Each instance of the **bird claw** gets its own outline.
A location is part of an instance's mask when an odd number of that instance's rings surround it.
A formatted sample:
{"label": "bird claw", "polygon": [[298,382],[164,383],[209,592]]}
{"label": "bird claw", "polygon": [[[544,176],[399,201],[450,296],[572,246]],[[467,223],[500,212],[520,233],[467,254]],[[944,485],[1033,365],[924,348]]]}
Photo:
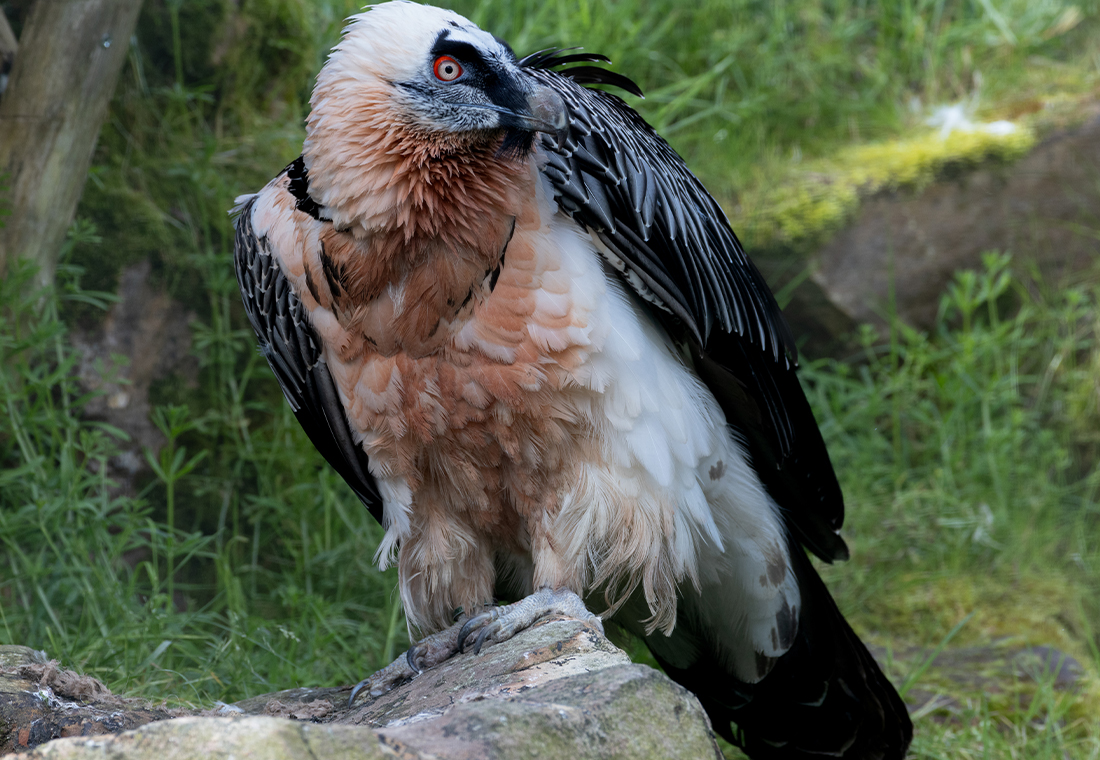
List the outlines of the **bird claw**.
{"label": "bird claw", "polygon": [[366,691],[372,697],[378,697],[447,659],[457,652],[466,652],[471,648],[476,656],[486,642],[502,643],[540,619],[552,614],[560,614],[587,622],[603,632],[602,622],[597,616],[588,611],[580,597],[572,591],[544,588],[513,604],[491,608],[465,621],[461,620],[443,631],[426,637],[387,666],[357,684],[352,690],[348,703],[350,709],[359,693]]}
{"label": "bird claw", "polygon": [[361,681],[352,689],[348,702],[348,708],[352,706],[357,696],[363,691],[376,698],[411,679],[421,672],[414,664],[414,660],[410,656],[414,649],[410,649],[405,655],[397,658],[394,662]]}
{"label": "bird claw", "polygon": [[356,697],[365,690],[372,697],[376,698],[407,682],[424,671],[446,660],[458,651],[457,640],[463,625],[461,621],[444,630],[424,638],[387,666],[358,683],[352,690],[348,703],[349,708],[353,705]]}
{"label": "bird claw", "polygon": [[467,649],[466,643],[468,638],[476,633],[476,637],[472,647],[475,655],[479,654],[483,645],[488,637],[502,630],[503,626],[499,620],[505,607],[495,607],[472,618],[464,624],[459,634],[458,643],[459,652],[464,653]]}
{"label": "bird claw", "polygon": [[[529,627],[541,618],[557,613],[589,623],[603,633],[602,621],[587,609],[578,595],[566,589],[556,591],[544,588],[516,603],[492,608],[469,619],[460,629],[457,641],[458,651],[464,652],[472,648],[475,655],[480,653],[482,646],[488,641],[499,643],[509,639],[519,632]],[[468,642],[471,637],[475,637],[471,646]]]}

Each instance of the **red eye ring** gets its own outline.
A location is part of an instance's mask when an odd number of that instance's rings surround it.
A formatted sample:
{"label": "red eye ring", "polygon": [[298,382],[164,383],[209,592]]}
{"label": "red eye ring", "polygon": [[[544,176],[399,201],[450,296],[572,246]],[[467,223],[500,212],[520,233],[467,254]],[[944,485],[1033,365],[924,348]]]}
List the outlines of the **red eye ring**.
{"label": "red eye ring", "polygon": [[463,68],[455,59],[450,56],[444,55],[436,59],[433,66],[433,72],[437,79],[444,82],[450,82],[456,80],[464,73]]}

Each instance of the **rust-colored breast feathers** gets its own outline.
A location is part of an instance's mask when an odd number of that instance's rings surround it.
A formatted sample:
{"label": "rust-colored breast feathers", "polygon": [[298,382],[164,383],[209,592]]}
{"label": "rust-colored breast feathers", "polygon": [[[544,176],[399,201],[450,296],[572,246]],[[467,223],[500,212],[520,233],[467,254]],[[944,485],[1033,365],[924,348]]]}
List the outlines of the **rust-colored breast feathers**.
{"label": "rust-colored breast feathers", "polygon": [[[326,357],[353,429],[359,431],[375,477],[407,485],[410,502],[401,541],[402,576],[419,576],[436,590],[419,592],[418,625],[443,626],[454,606],[475,607],[490,601],[495,551],[527,554],[545,535],[562,486],[593,439],[587,423],[562,393],[577,346],[548,337],[585,327],[583,313],[568,308],[568,278],[546,243],[547,223],[538,207],[537,172],[528,162],[495,157],[496,144],[469,147],[463,154],[431,153],[430,146],[411,156],[395,143],[380,154],[391,164],[360,170],[376,188],[370,226],[315,219],[295,209],[285,178],[276,181],[272,213],[280,217],[279,254],[326,347]],[[561,299],[562,308],[547,308],[546,300]],[[317,161],[310,170],[312,195]]]}

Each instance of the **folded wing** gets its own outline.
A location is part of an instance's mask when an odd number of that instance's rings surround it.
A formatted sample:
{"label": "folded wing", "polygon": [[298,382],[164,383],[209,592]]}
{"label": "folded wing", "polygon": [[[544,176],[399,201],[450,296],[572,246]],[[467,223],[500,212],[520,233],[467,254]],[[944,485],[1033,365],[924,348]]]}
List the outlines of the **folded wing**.
{"label": "folded wing", "polygon": [[261,352],[268,361],[294,413],[313,444],[348,483],[373,516],[382,523],[382,503],[375,480],[369,471],[367,456],[355,441],[331,374],[323,357],[320,340],[309,323],[303,306],[272,254],[268,238],[256,234],[251,220],[256,195],[240,206],[236,226],[235,249],[235,269],[247,316],[257,336]]}

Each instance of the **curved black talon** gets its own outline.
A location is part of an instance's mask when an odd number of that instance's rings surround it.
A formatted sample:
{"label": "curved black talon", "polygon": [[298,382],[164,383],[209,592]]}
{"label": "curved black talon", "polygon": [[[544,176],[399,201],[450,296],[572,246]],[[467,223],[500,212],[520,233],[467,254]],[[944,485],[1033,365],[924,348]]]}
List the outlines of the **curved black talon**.
{"label": "curved black talon", "polygon": [[[476,629],[486,624],[494,619],[493,613],[495,609],[481,613],[466,621],[460,630],[458,640],[458,652],[465,653],[467,639],[474,633]],[[479,652],[483,640],[480,635],[476,643],[476,649],[475,654]]]}
{"label": "curved black talon", "polygon": [[458,649],[459,653],[466,653],[465,643],[471,632],[470,629],[471,625],[475,620],[477,618],[471,618],[460,629],[458,641]]}
{"label": "curved black talon", "polygon": [[491,621],[490,623],[485,625],[478,635],[474,645],[474,654],[478,656],[486,639],[493,633],[500,628],[499,622]]}
{"label": "curved black talon", "polygon": [[465,655],[466,649],[466,638],[470,636],[471,632],[470,626],[477,617],[481,617],[481,614],[476,617],[473,617],[466,621],[459,633],[459,652]]}
{"label": "curved black talon", "polygon": [[360,682],[352,689],[347,705],[349,709],[352,707],[357,695],[365,686],[370,681],[370,677]]}
{"label": "curved black talon", "polygon": [[414,652],[419,647],[413,646],[406,651],[406,661],[411,670],[413,670],[416,675],[419,675],[422,671],[421,667],[417,664]]}

